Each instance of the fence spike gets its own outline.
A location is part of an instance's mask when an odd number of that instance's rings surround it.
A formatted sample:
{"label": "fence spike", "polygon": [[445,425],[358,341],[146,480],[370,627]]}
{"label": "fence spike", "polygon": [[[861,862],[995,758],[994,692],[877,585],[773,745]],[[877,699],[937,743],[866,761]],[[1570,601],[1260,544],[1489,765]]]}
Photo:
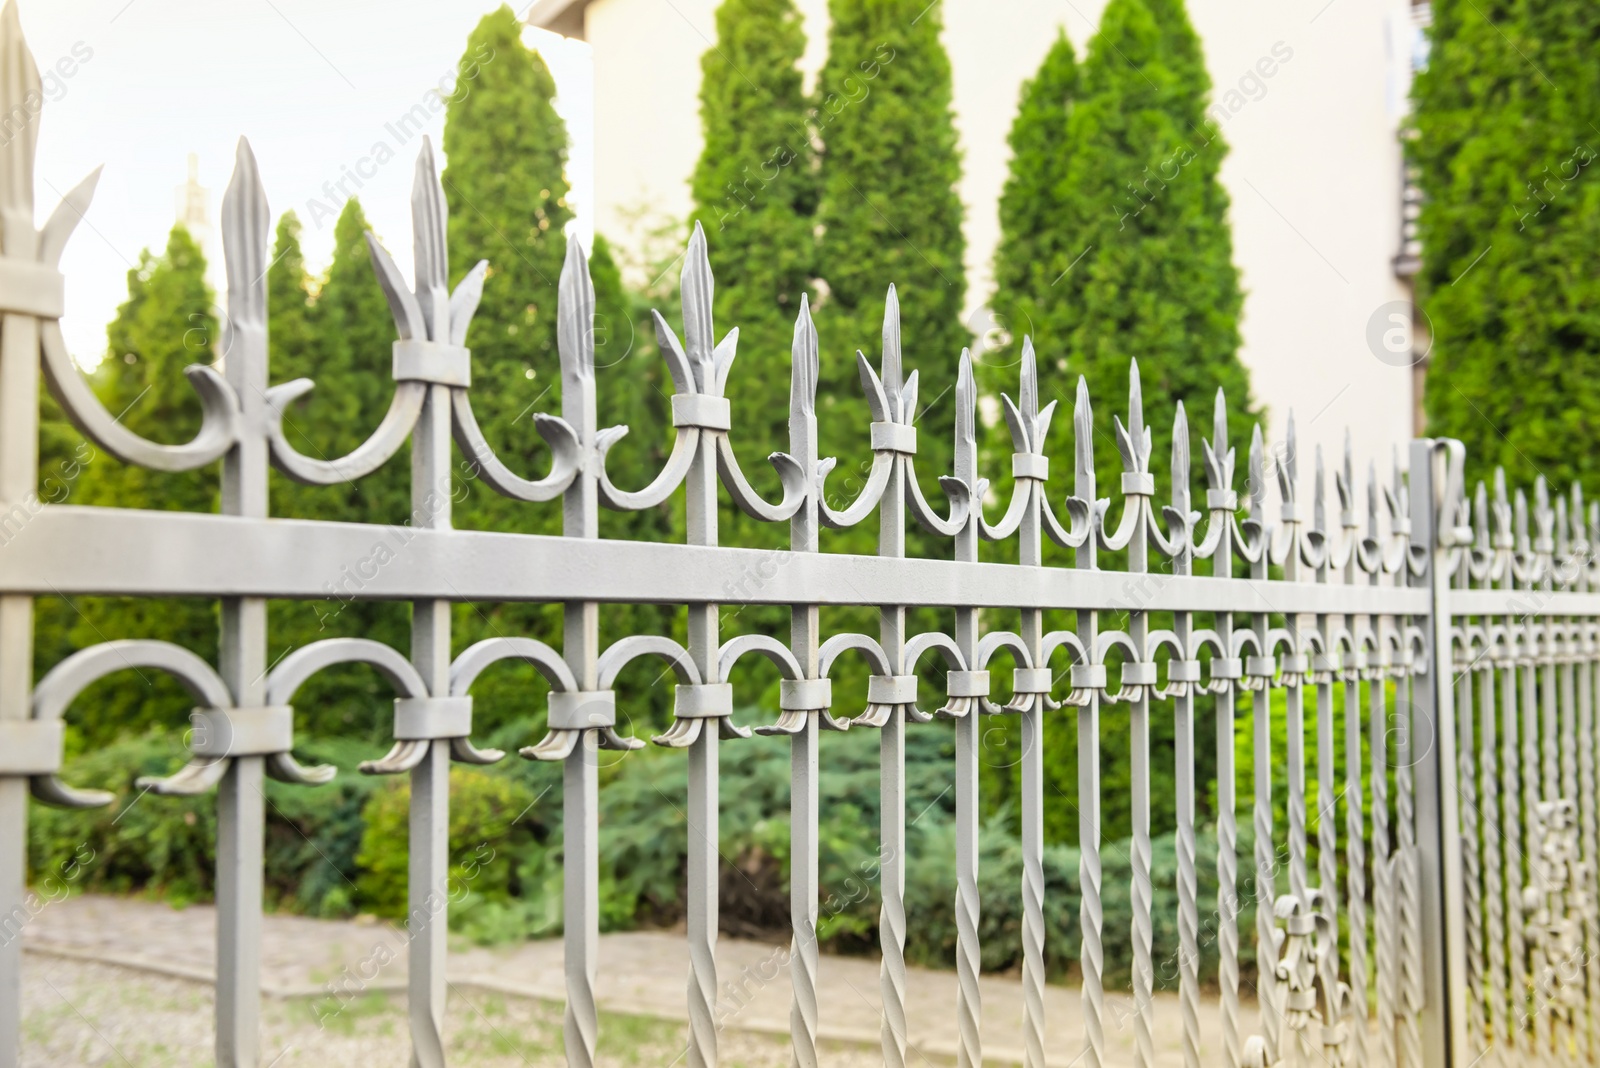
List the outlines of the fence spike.
{"label": "fence spike", "polygon": [[266,320],[266,273],[268,254],[267,246],[270,216],[255,158],[247,139],[242,137],[237,142],[235,168],[223,201],[221,217],[226,275],[229,289],[229,320],[236,325],[263,325]]}
{"label": "fence spike", "polygon": [[1526,493],[1519,487],[1514,496],[1513,509],[1513,527],[1515,535],[1518,552],[1528,552],[1530,545],[1528,515],[1528,505]]}
{"label": "fence spike", "polygon": [[890,421],[910,421],[902,407],[902,395],[904,387],[902,363],[900,311],[896,288],[892,283],[887,290],[882,330],[881,370],[880,379],[886,398]]}
{"label": "fence spike", "polygon": [[[1091,403],[1086,379],[1080,374],[1075,395],[1074,412],[1074,436],[1075,468],[1077,475],[1092,476],[1094,472],[1093,451],[1093,432]],[[1094,501],[1089,501],[1090,507],[1094,508]]]}
{"label": "fence spike", "polygon": [[[1032,438],[1039,413],[1037,364],[1035,350],[1030,336],[1025,336],[1022,349],[1021,374],[1019,397],[1021,414],[1030,436]],[[1042,447],[1042,441],[1031,440],[1030,444],[1035,451]]]}
{"label": "fence spike", "polygon": [[1376,471],[1375,461],[1369,461],[1367,494],[1369,515],[1368,520],[1369,535],[1375,538],[1377,533],[1377,526],[1380,502],[1380,484]]}
{"label": "fence spike", "polygon": [[[8,0],[0,17],[0,112],[9,116],[28,115],[32,106],[42,99],[40,73],[22,30],[15,0]],[[34,211],[34,165],[39,122],[29,120],[21,123],[20,136],[7,136],[0,145],[0,210],[17,215],[31,225]]]}
{"label": "fence spike", "polygon": [[680,284],[686,353],[698,390],[705,393],[711,393],[715,374],[714,361],[715,340],[713,318],[714,278],[710,266],[705,235],[701,225],[697,220],[687,249]]}
{"label": "fence spike", "polygon": [[1326,475],[1322,449],[1319,442],[1314,450],[1313,513],[1313,530],[1326,533],[1325,492]]}
{"label": "fence spike", "polygon": [[958,477],[964,477],[961,472],[976,469],[976,389],[969,349],[964,348],[959,359],[955,403],[956,416],[955,427],[955,469]]}
{"label": "fence spike", "polygon": [[1185,406],[1180,398],[1176,406],[1171,453],[1171,465],[1172,475],[1171,496],[1173,507],[1186,516],[1189,508],[1190,493],[1191,455],[1188,426]]}
{"label": "fence spike", "polygon": [[1477,482],[1474,494],[1472,515],[1476,546],[1482,550],[1488,550],[1490,546],[1488,491],[1482,479]]}
{"label": "fence spike", "polygon": [[800,306],[795,323],[792,346],[791,397],[791,416],[809,416],[815,413],[820,363],[818,335],[810,312],[808,294],[802,293]]}
{"label": "fence spike", "polygon": [[594,326],[595,294],[584,250],[578,239],[569,238],[558,289],[558,347],[564,388],[583,388],[594,380]]}
{"label": "fence spike", "polygon": [[1264,518],[1267,476],[1265,467],[1264,442],[1261,427],[1258,422],[1253,428],[1248,459],[1249,472],[1247,482],[1247,489],[1250,499],[1250,517],[1259,523]]}

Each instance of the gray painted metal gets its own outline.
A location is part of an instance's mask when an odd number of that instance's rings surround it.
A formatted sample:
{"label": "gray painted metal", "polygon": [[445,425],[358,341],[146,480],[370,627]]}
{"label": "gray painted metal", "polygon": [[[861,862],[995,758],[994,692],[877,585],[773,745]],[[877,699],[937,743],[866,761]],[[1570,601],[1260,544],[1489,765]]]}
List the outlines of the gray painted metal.
{"label": "gray painted metal", "polygon": [[[113,799],[60,780],[64,717],[86,685],[131,664],[174,675],[196,700],[192,761],[149,788],[165,795],[218,791],[218,1064],[261,1065],[258,1013],[265,775],[312,787],[336,774],[293,760],[294,693],[317,670],[348,662],[372,665],[396,692],[394,747],[360,771],[410,775],[410,1034],[417,1068],[445,1066],[448,763],[500,760],[471,743],[471,687],[485,668],[508,657],[532,664],[551,685],[543,737],[520,755],[563,764],[567,1062],[592,1067],[598,1037],[599,751],[644,745],[617,732],[614,680],[633,659],[658,658],[675,678],[674,723],[654,739],[688,761],[688,1064],[716,1065],[722,1016],[717,972],[719,744],[742,744],[730,671],[747,654],[767,658],[782,675],[778,715],[758,733],[789,738],[791,761],[792,1063],[817,1065],[822,734],[846,729],[879,731],[882,1047],[886,1065],[917,1058],[906,1015],[907,731],[953,732],[958,1063],[981,1064],[981,716],[1016,717],[1020,763],[1023,1060],[1040,1068],[1053,1044],[1042,991],[1050,961],[1075,960],[1082,977],[1085,1068],[1107,1063],[1101,759],[1129,760],[1133,782],[1131,874],[1134,1062],[1156,1061],[1154,834],[1177,831],[1177,1020],[1185,1065],[1455,1065],[1593,1059],[1600,1011],[1600,892],[1594,701],[1600,663],[1600,510],[1573,499],[1463,491],[1459,445],[1419,440],[1387,486],[1369,471],[1363,509],[1348,451],[1334,478],[1340,513],[1331,524],[1320,455],[1307,494],[1293,437],[1273,448],[1253,434],[1241,503],[1221,392],[1203,457],[1204,506],[1191,483],[1191,433],[1179,406],[1172,453],[1155,472],[1137,368],[1116,430],[1121,492],[1099,496],[1088,388],[1076,384],[1071,495],[1056,497],[1037,357],[1024,341],[1017,393],[999,398],[1013,450],[1003,510],[978,451],[978,399],[970,355],[959,357],[953,466],[935,506],[917,477],[918,374],[903,369],[898,300],[888,289],[879,364],[857,355],[874,456],[860,495],[836,509],[814,406],[823,355],[804,300],[794,330],[788,452],[772,454],[783,496],[770,502],[752,490],[729,443],[742,418],[725,399],[739,337],[714,331],[710,250],[697,228],[684,258],[682,336],[654,321],[673,386],[674,449],[646,487],[616,487],[605,458],[625,429],[598,426],[593,292],[582,248],[569,241],[557,299],[562,412],[532,418],[551,455],[542,476],[509,469],[472,415],[468,334],[487,264],[448,287],[446,207],[429,147],[418,157],[413,204],[417,270],[409,284],[375,240],[371,261],[396,322],[391,409],[369,439],[344,458],[301,456],[282,433],[284,407],[312,383],[269,385],[264,283],[269,213],[254,159],[243,140],[223,210],[230,326],[219,368],[189,368],[205,420],[188,444],[144,441],[105,411],[72,364],[61,337],[61,252],[95,191],[91,175],[39,229],[34,226],[32,121],[0,147],[0,1068],[19,1063],[21,943],[35,903],[25,884],[26,800],[90,808]],[[40,378],[86,437],[116,460],[170,472],[222,463],[221,514],[184,515],[41,504],[36,492]],[[110,642],[78,651],[32,685],[32,597],[47,593],[214,597],[223,606],[219,663],[158,640]],[[333,484],[370,475],[411,447],[412,521],[392,528],[271,518],[267,465],[308,484]],[[267,668],[267,598],[319,599],[336,596],[410,601],[413,637],[407,654],[362,638],[315,642]],[[1215,716],[1219,1034],[1204,1030],[1197,827],[1202,797],[1195,733]],[[1078,809],[1081,943],[1047,946],[1046,807],[1058,793]],[[478,599],[562,604],[561,650],[521,635],[490,639],[452,655],[451,604]],[[1249,711],[1258,1012],[1241,1005],[1236,716]],[[463,474],[528,507],[562,507],[560,537],[454,531],[448,481]],[[600,616],[616,601],[687,606],[688,642],[643,633],[601,645]],[[599,511],[651,509],[683,499],[686,545],[601,539]],[[0,16],[0,114],[23,105],[38,76],[11,5]],[[1177,826],[1152,827],[1151,717],[1173,715]],[[758,521],[789,524],[789,551],[719,545],[722,495]],[[872,666],[865,709],[836,717],[829,672],[847,651]],[[723,634],[722,604],[789,606],[789,635]],[[1043,747],[1075,717],[1079,756],[1077,786],[1046,780]],[[825,553],[822,533],[877,517],[876,555]],[[821,607],[872,605],[878,634],[823,633]],[[954,608],[950,629],[909,633],[917,607]],[[1101,707],[1129,705],[1130,737],[1102,738]],[[907,556],[907,515],[949,551]],[[1286,768],[1287,826],[1274,825],[1273,769]],[[929,716],[918,693],[942,674],[946,700]],[[1014,544],[1015,564],[983,560],[982,541]],[[1343,683],[1343,820],[1335,699]],[[376,537],[394,550],[381,568],[364,565]],[[1271,728],[1275,700],[1285,709],[1286,747]],[[1058,610],[1074,612],[1071,629],[1046,630]]]}

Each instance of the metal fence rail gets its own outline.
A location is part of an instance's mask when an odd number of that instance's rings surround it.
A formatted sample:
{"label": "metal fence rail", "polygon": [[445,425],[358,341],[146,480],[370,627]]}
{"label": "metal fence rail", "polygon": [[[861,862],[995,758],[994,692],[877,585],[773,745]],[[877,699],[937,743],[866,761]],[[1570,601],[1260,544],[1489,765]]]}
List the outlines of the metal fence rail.
{"label": "metal fence rail", "polygon": [[[784,493],[773,503],[751,489],[728,442],[735,421],[725,394],[738,336],[713,331],[711,265],[698,229],[684,258],[682,335],[655,319],[673,385],[674,448],[662,471],[642,490],[612,484],[605,458],[620,432],[597,425],[592,291],[582,249],[572,240],[558,289],[562,412],[534,417],[553,459],[542,478],[507,469],[473,418],[468,332],[485,265],[448,289],[445,203],[428,147],[416,162],[414,283],[409,286],[374,239],[372,262],[396,320],[393,405],[369,441],[336,461],[298,454],[282,433],[283,410],[308,384],[269,385],[264,283],[270,218],[254,159],[243,141],[222,211],[228,291],[226,360],[187,372],[205,407],[203,428],[187,445],[155,445],[120,426],[85,384],[63,346],[60,255],[95,190],[92,176],[34,229],[32,121],[0,148],[0,903],[0,1066],[17,1064],[29,793],[47,804],[93,807],[110,799],[60,781],[64,712],[91,681],[133,665],[174,675],[196,700],[191,763],[149,787],[165,795],[217,791],[218,1064],[257,1066],[265,775],[314,787],[336,773],[292,758],[295,692],[312,674],[337,663],[369,663],[395,688],[394,749],[362,772],[410,775],[410,1032],[417,1066],[444,1065],[448,762],[502,759],[471,744],[473,680],[503,658],[528,661],[549,681],[548,735],[521,755],[564,764],[567,1061],[594,1063],[599,850],[597,750],[643,746],[618,732],[613,681],[637,657],[659,658],[675,676],[674,725],[654,740],[688,761],[688,1064],[718,1063],[718,746],[741,739],[730,672],[744,656],[766,657],[783,675],[779,713],[760,733],[788,736],[792,750],[793,1063],[817,1064],[819,732],[870,729],[881,734],[882,1047],[885,1064],[906,1064],[904,735],[937,716],[954,722],[960,1064],[979,1065],[979,719],[1016,716],[1021,734],[1025,1063],[1042,1067],[1050,1044],[1042,994],[1047,952],[1080,963],[1087,1068],[1106,1063],[1100,748],[1126,746],[1133,775],[1132,922],[1135,1065],[1154,1064],[1150,717],[1172,714],[1176,726],[1179,998],[1185,1064],[1467,1065],[1489,1050],[1508,1059],[1592,1058],[1599,989],[1594,748],[1600,513],[1537,495],[1530,539],[1526,502],[1463,498],[1459,446],[1420,440],[1384,483],[1371,471],[1361,493],[1348,454],[1333,477],[1338,522],[1330,524],[1323,462],[1303,480],[1293,438],[1270,451],[1256,431],[1240,482],[1220,392],[1201,460],[1204,497],[1192,496],[1189,427],[1179,406],[1171,457],[1153,458],[1136,366],[1118,435],[1120,487],[1096,485],[1089,394],[1078,384],[1070,483],[1043,447],[1056,404],[1041,405],[1034,355],[1025,347],[1017,398],[1004,398],[1015,486],[998,520],[986,515],[972,365],[961,354],[948,499],[927,502],[917,480],[917,373],[903,374],[895,293],[889,290],[879,365],[859,357],[874,456],[864,490],[836,510],[814,410],[821,353],[804,303],[794,330],[789,452],[772,456]],[[304,483],[330,484],[371,474],[410,443],[414,508],[405,552],[355,592],[414,604],[410,654],[362,638],[319,641],[267,666],[267,598],[322,599],[326,577],[370,551],[373,527],[270,518],[268,465]],[[170,472],[223,463],[220,516],[41,505],[37,495],[39,369],[61,406],[93,444],[125,462]],[[161,641],[112,641],[76,653],[33,684],[31,662],[33,596],[78,593],[217,598],[223,603],[220,663]],[[1043,740],[1077,728],[1082,944],[1045,945]],[[477,478],[508,498],[563,509],[562,537],[453,531],[450,519],[453,444]],[[528,638],[489,639],[452,656],[449,605],[472,599],[563,603],[562,649]],[[1236,722],[1253,723],[1253,876],[1259,889],[1257,989],[1241,991]],[[1201,902],[1196,851],[1197,697],[1215,706],[1218,898]],[[601,647],[600,614],[618,600],[688,606],[688,642],[638,634]],[[601,540],[599,509],[643,510],[682,496],[686,545]],[[0,20],[0,114],[38,97],[38,76],[11,5]],[[787,553],[718,545],[720,493],[754,518],[790,526]],[[848,651],[872,664],[866,710],[837,717],[829,670]],[[720,606],[790,605],[790,638],[723,632]],[[820,529],[861,525],[877,514],[880,551],[873,557],[820,553]],[[821,606],[874,605],[879,634],[823,633]],[[906,558],[907,516],[949,546],[944,559]],[[1215,977],[1199,973],[1200,911],[1214,912],[1220,963]],[[907,632],[910,608],[954,608],[953,631]],[[919,670],[945,667],[944,703],[930,716]],[[1127,703],[1132,736],[1104,737],[1100,709]],[[981,562],[980,541],[1016,539],[1018,564]],[[1287,827],[1274,822],[1273,763],[1287,768]],[[1075,569],[1042,566],[1044,540],[1074,550]],[[727,576],[754,568],[771,577],[732,598]],[[1201,1032],[1202,990],[1215,987],[1218,1031]],[[1049,609],[1074,610],[1076,629],[1045,631]],[[1281,694],[1288,749],[1273,742],[1273,696]],[[1130,607],[1128,574],[1159,572]],[[1116,553],[1126,569],[1101,570],[1101,551]]]}

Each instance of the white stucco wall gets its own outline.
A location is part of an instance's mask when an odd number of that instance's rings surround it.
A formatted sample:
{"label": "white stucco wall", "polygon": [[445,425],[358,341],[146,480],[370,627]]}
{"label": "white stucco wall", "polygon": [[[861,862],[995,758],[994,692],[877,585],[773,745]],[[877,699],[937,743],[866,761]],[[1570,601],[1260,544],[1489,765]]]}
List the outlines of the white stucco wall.
{"label": "white stucco wall", "polygon": [[[1242,357],[1252,373],[1255,393],[1270,409],[1270,437],[1281,440],[1291,408],[1297,415],[1303,471],[1309,479],[1313,446],[1320,444],[1336,462],[1348,424],[1360,467],[1372,458],[1386,471],[1390,449],[1410,438],[1411,371],[1382,362],[1369,350],[1368,327],[1375,311],[1406,296],[1390,267],[1398,235],[1399,157],[1388,94],[1387,24],[1406,0],[1189,0],[1190,15],[1202,36],[1230,151],[1221,175],[1231,195],[1235,253],[1246,292]],[[585,36],[593,48],[595,89],[595,218],[598,231],[627,242],[640,210],[657,219],[687,216],[690,206],[687,182],[700,148],[698,90],[701,56],[715,40],[714,0],[594,0],[585,11]],[[985,324],[979,308],[991,293],[990,262],[998,236],[997,202],[1010,156],[1006,140],[1021,83],[1033,73],[1062,24],[1082,56],[1103,4],[1100,0],[944,0],[945,40],[952,59],[956,116],[964,154],[961,196],[965,205],[970,318],[975,327]],[[809,36],[805,68],[814,74],[825,52],[826,0],[798,0]],[[1152,396],[1151,417],[1167,406]]]}

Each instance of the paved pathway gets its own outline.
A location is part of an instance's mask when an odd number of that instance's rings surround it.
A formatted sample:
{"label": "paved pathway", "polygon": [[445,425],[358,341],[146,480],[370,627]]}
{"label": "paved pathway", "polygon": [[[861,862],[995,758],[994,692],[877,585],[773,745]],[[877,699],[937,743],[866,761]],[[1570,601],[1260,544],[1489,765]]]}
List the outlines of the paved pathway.
{"label": "paved pathway", "polygon": [[[24,948],[36,957],[75,958],[204,983],[213,982],[215,913],[208,905],[179,910],[144,900],[86,895],[50,905],[32,919],[24,933]],[[320,920],[272,914],[265,919],[262,984],[269,997],[313,999],[313,1011],[330,1010],[368,995],[405,990],[406,942],[404,932],[386,923]],[[669,931],[605,934],[600,941],[598,999],[604,1011],[683,1021],[688,958],[683,936]],[[790,994],[784,946],[724,937],[718,942],[722,1011],[729,1029],[787,1036]],[[560,1003],[564,998],[561,942],[558,938],[492,948],[453,946],[449,974],[463,1001],[472,990]],[[819,974],[822,1037],[876,1046],[879,1040],[878,963],[870,959],[823,956]],[[910,968],[907,989],[910,1041],[924,1054],[942,1062],[954,1056],[958,1034],[954,1010],[956,985],[954,973]],[[1020,983],[998,975],[981,980],[986,1062],[1021,1063]],[[1046,991],[1049,1063],[1065,1066],[1075,1063],[1083,1041],[1079,989],[1052,985]],[[1181,1066],[1178,1004],[1174,995],[1161,994],[1155,1000],[1157,1065]],[[1108,1063],[1129,1063],[1133,1049],[1131,997],[1107,997]],[[1206,1054],[1217,1053],[1220,1041],[1215,1009],[1209,997],[1201,1016]],[[452,1014],[469,1010],[452,1004]]]}

